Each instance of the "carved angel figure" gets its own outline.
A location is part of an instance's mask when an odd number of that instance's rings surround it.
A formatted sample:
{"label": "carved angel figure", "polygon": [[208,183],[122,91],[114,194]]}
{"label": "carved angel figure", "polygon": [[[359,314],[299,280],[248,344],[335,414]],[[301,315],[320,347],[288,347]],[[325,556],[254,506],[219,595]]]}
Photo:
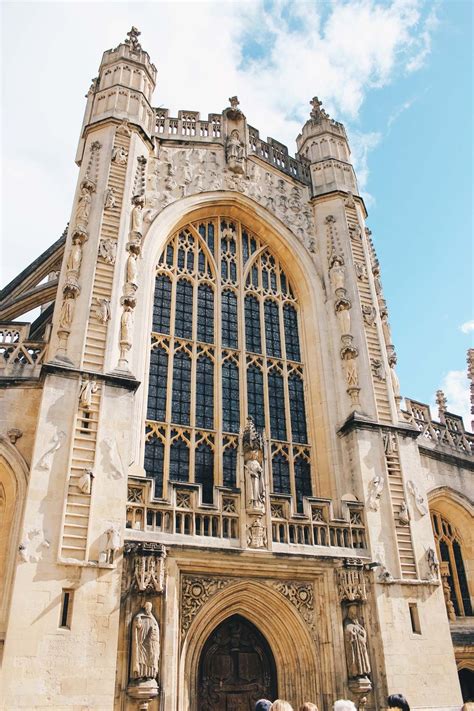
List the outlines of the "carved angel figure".
{"label": "carved angel figure", "polygon": [[425,499],[418,489],[415,483],[411,479],[407,483],[407,488],[409,492],[413,497],[415,505],[420,515],[423,516],[428,513],[428,508]]}
{"label": "carved angel figure", "polygon": [[348,609],[346,617],[344,621],[344,633],[348,671],[349,678],[355,678],[367,676],[371,671],[370,662],[367,647],[367,633],[365,629],[358,619],[357,608],[355,605],[351,605]]}
{"label": "carved angel figure", "polygon": [[73,243],[70,250],[66,266],[68,272],[72,272],[77,275],[79,272],[82,259],[82,247],[79,239],[73,237]]}
{"label": "carved angel figure", "polygon": [[382,475],[377,475],[370,481],[369,486],[369,490],[368,507],[373,511],[378,511],[379,507],[379,502],[384,486],[384,479]]}
{"label": "carved angel figure", "polygon": [[86,186],[82,186],[78,202],[76,213],[76,223],[87,227],[90,213],[91,201],[91,195],[89,190]]}
{"label": "carved angel figure", "polygon": [[37,468],[46,471],[50,469],[52,462],[53,457],[55,452],[60,448],[66,437],[65,432],[59,430],[53,437],[51,446],[41,458],[37,464]]}
{"label": "carved angel figure", "polygon": [[139,612],[135,617],[132,624],[131,676],[133,679],[154,679],[158,675],[160,654],[160,633],[158,623],[152,612],[152,602],[145,602],[143,612]]}
{"label": "carved angel figure", "polygon": [[125,149],[120,146],[118,146],[113,149],[112,156],[112,161],[120,165],[126,164],[128,155]]}
{"label": "carved angel figure", "polygon": [[82,493],[87,494],[91,493],[92,482],[93,476],[92,470],[85,468],[83,473],[79,479],[77,484]]}
{"label": "carved angel figure", "polygon": [[92,395],[97,392],[98,386],[95,380],[85,379],[81,384],[79,398],[79,402],[81,407],[85,410],[89,410],[92,404]]}
{"label": "carved angel figure", "polygon": [[112,209],[116,206],[116,202],[115,191],[113,187],[109,188],[108,187],[105,193],[104,206],[105,209]]}
{"label": "carved angel figure", "polygon": [[131,226],[130,224],[131,231],[141,235],[143,227],[143,212],[144,200],[142,196],[138,196],[133,199],[134,206],[131,213]]}
{"label": "carved angel figure", "polygon": [[409,523],[410,518],[408,509],[407,505],[405,501],[403,501],[400,506],[400,509],[398,517],[399,523],[404,526],[408,525]]}
{"label": "carved angel figure", "polygon": [[426,560],[427,560],[430,573],[430,577],[435,580],[439,579],[438,578],[439,566],[439,562],[436,553],[434,549],[430,547],[426,552]]}
{"label": "carved angel figure", "polygon": [[115,526],[111,526],[106,532],[107,539],[106,546],[106,559],[107,563],[112,564],[114,561],[115,556],[120,547],[120,533],[119,529]]}
{"label": "carved angel figure", "polygon": [[345,269],[343,265],[343,260],[341,256],[337,255],[333,258],[330,270],[330,278],[332,286],[335,292],[339,289],[345,289]]}

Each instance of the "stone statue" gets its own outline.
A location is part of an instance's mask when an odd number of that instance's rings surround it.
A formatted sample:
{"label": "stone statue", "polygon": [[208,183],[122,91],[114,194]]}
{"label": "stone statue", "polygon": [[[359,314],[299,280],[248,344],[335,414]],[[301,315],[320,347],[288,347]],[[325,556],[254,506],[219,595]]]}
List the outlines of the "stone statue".
{"label": "stone statue", "polygon": [[62,329],[69,330],[73,319],[74,311],[74,297],[71,295],[67,295],[64,300],[62,304],[59,319],[59,328]]}
{"label": "stone statue", "polygon": [[61,447],[66,438],[66,433],[63,431],[58,431],[53,437],[51,441],[51,445],[49,448],[41,458],[37,464],[37,468],[46,471],[50,469],[55,452]]}
{"label": "stone statue", "polygon": [[410,517],[407,505],[405,501],[402,501],[399,513],[398,518],[400,525],[405,526],[409,524]]}
{"label": "stone statue", "polygon": [[66,268],[68,272],[72,272],[77,275],[79,272],[82,259],[82,250],[81,241],[77,237],[73,237],[73,241],[68,257]]}
{"label": "stone statue", "polygon": [[439,562],[436,553],[434,549],[430,547],[426,552],[426,559],[428,563],[430,578],[433,580],[438,580],[439,566]]}
{"label": "stone statue", "polygon": [[83,473],[79,479],[77,485],[81,492],[85,494],[91,494],[92,483],[93,475],[92,470],[85,468]]}
{"label": "stone statue", "polygon": [[263,508],[265,501],[265,491],[264,474],[262,465],[263,459],[263,444],[261,435],[257,432],[252,418],[248,416],[246,426],[244,430],[242,440],[244,455],[244,466],[249,478],[248,485],[250,496],[249,505],[255,508]]}
{"label": "stone statue", "polygon": [[126,165],[128,155],[126,150],[122,146],[118,146],[113,148],[112,155],[112,161],[120,165]]}
{"label": "stone statue", "polygon": [[344,263],[342,257],[339,255],[335,255],[332,260],[330,268],[330,278],[332,286],[335,292],[339,289],[345,289],[345,269],[343,265]]}
{"label": "stone statue", "polygon": [[131,673],[132,679],[155,679],[158,674],[159,669],[160,649],[160,633],[158,623],[152,612],[152,603],[148,601],[144,605],[143,612],[139,612],[135,617],[132,623]]}
{"label": "stone statue", "polygon": [[351,303],[346,299],[341,298],[336,301],[335,305],[335,309],[337,317],[339,322],[340,328],[342,334],[350,334],[351,322],[350,313]]}
{"label": "stone statue", "polygon": [[133,198],[133,202],[134,206],[131,212],[131,223],[130,227],[131,231],[141,235],[143,227],[143,214],[144,198],[141,196],[137,196]]}
{"label": "stone statue", "polygon": [[239,132],[235,129],[234,129],[227,140],[226,154],[228,166],[231,171],[237,173],[243,173],[244,171],[243,165],[244,159],[244,149],[240,139]]}
{"label": "stone statue", "polygon": [[106,239],[101,239],[99,243],[98,254],[99,257],[109,264],[115,264],[117,248],[117,242],[109,238],[104,238]]}
{"label": "stone statue", "polygon": [[263,477],[263,468],[257,459],[251,459],[247,461],[245,466],[250,478],[251,505],[254,507],[258,507],[263,505],[265,500],[265,493]]}
{"label": "stone statue", "polygon": [[414,500],[415,506],[422,517],[428,513],[428,508],[425,499],[418,489],[415,483],[411,479],[407,483],[407,488],[409,492],[412,496]]}
{"label": "stone statue", "polygon": [[78,204],[76,212],[76,223],[84,226],[88,225],[91,203],[91,195],[89,190],[84,184],[81,188],[80,197],[79,195]]}
{"label": "stone statue", "polygon": [[350,605],[347,611],[347,615],[344,621],[344,635],[349,679],[354,679],[360,677],[365,677],[370,674],[371,670],[367,647],[367,633],[365,629],[358,619],[358,611],[356,605]]}
{"label": "stone statue", "polygon": [[111,312],[110,299],[106,298],[98,298],[95,310],[96,317],[101,323],[105,325],[111,317]]}
{"label": "stone statue", "polygon": [[114,188],[110,187],[112,188],[107,188],[106,193],[105,191],[104,208],[107,209],[113,209],[116,205],[116,201],[115,192]]}
{"label": "stone statue", "polygon": [[85,379],[81,384],[79,398],[79,403],[81,408],[85,410],[90,410],[92,403],[92,395],[97,392],[98,388],[97,382],[92,379]]}
{"label": "stone statue", "polygon": [[121,323],[120,338],[121,342],[131,344],[133,324],[133,309],[131,305],[125,304],[121,319]]}
{"label": "stone statue", "polygon": [[106,546],[106,562],[109,564],[113,564],[115,556],[120,547],[120,533],[119,529],[115,526],[111,526],[106,532],[107,539]]}
{"label": "stone statue", "polygon": [[392,345],[392,338],[391,331],[388,319],[388,313],[384,299],[382,302],[380,313],[381,318],[382,322],[382,327],[384,339],[387,346]]}
{"label": "stone statue", "polygon": [[126,282],[136,288],[137,288],[138,284],[138,265],[137,254],[133,248],[129,245],[129,254],[126,265]]}
{"label": "stone statue", "polygon": [[377,475],[370,481],[369,486],[368,508],[373,511],[378,511],[379,507],[379,502],[384,486],[384,479],[382,475]]}

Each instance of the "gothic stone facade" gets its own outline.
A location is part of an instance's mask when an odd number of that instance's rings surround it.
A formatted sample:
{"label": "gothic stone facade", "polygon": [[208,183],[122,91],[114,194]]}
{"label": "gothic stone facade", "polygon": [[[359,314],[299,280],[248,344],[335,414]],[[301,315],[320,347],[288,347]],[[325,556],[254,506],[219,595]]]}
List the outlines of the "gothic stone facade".
{"label": "gothic stone facade", "polygon": [[[426,406],[407,399],[402,410],[387,309],[363,200],[359,195],[344,126],[328,117],[317,98],[297,140],[297,158],[273,138],[263,142],[232,96],[226,109],[203,120],[196,111],[179,111],[177,119],[150,104],[157,73],[133,28],[125,42],[105,53],[89,92],[76,160],[81,172],[66,234],[2,291],[0,530],[2,682],[5,709],[251,709],[256,696],[282,696],[296,706],[308,699],[327,711],[337,697],[348,697],[371,709],[383,707],[388,693],[403,692],[414,708],[455,709],[462,703],[458,672],[466,695],[472,679],[472,452],[473,438],[439,395],[440,421],[433,421]],[[42,313],[32,325],[14,320],[39,304]]]}

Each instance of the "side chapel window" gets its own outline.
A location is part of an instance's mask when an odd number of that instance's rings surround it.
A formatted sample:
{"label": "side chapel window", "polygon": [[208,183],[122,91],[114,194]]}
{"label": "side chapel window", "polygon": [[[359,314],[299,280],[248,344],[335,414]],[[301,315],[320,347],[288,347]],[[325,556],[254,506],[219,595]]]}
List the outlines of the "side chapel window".
{"label": "side chapel window", "polygon": [[188,225],[170,238],[157,264],[152,327],[145,453],[145,470],[155,480],[155,497],[167,497],[167,481],[201,483],[203,503],[213,503],[213,486],[236,487],[238,434],[249,414],[270,442],[272,492],[293,495],[298,512],[303,511],[303,496],[311,496],[311,452],[306,418],[304,372],[301,356],[298,300],[280,262],[260,239],[239,223],[224,216]]}
{"label": "side chapel window", "polygon": [[473,613],[472,608],[462,552],[461,539],[457,531],[454,526],[437,512],[431,512],[432,523],[438,556],[440,560],[448,563],[449,569],[448,581],[450,588],[450,593],[455,612],[457,616],[472,616]]}

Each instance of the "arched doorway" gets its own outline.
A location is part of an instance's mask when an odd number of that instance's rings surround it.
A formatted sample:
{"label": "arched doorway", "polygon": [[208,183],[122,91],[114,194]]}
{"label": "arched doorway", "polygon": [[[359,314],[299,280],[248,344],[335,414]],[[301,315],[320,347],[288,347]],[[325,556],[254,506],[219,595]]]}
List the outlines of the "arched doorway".
{"label": "arched doorway", "polygon": [[265,638],[254,625],[240,615],[233,615],[225,620],[215,628],[204,645],[199,662],[198,711],[253,711],[256,701],[261,698],[275,699],[277,692],[277,684],[275,664],[272,652]]}

